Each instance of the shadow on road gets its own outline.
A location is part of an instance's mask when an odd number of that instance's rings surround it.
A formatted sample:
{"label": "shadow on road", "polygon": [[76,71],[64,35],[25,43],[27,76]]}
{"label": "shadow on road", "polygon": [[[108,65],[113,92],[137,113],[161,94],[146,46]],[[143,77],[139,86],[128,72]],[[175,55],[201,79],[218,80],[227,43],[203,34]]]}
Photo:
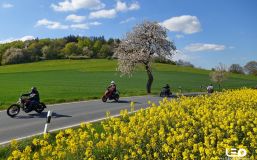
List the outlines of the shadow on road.
{"label": "shadow on road", "polygon": [[[46,118],[47,116],[47,112],[41,112],[43,113],[38,114],[40,113],[28,114],[26,117],[25,115],[19,116],[14,117],[17,119],[23,119],[38,118]],[[52,118],[56,118],[67,117],[71,117],[73,116],[60,114],[53,112],[52,114]]]}
{"label": "shadow on road", "polygon": [[[162,98],[166,98],[164,97],[171,98],[180,98],[176,95],[172,95],[168,96],[162,96]],[[159,97],[159,96],[158,95],[158,97]]]}
{"label": "shadow on road", "polygon": [[[131,103],[132,101],[124,100],[119,100],[118,102],[114,101],[105,102],[108,103]],[[133,101],[135,103],[136,104],[140,104],[140,102],[135,102]]]}

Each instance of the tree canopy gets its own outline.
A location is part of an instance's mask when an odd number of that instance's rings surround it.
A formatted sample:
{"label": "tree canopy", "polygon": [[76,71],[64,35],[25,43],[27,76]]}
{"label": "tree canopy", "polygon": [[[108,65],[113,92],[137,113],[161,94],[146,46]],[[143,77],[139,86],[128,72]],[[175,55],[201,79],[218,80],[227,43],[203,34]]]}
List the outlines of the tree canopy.
{"label": "tree canopy", "polygon": [[[37,38],[33,40],[29,40],[24,42],[22,41],[15,41],[10,43],[0,44],[0,65],[9,64],[29,62],[37,61],[41,59],[50,59],[69,58],[69,56],[77,56],[79,57],[84,56],[90,58],[107,58],[111,57],[114,53],[114,48],[119,44],[120,40],[111,38],[107,40],[102,36],[98,37],[87,37],[70,35],[64,38],[52,39],[39,39]],[[17,59],[18,56],[21,59]]]}
{"label": "tree canopy", "polygon": [[122,39],[120,44],[116,51],[115,50],[115,55],[118,59],[118,69],[122,74],[122,75],[126,74],[131,75],[135,69],[136,66],[140,64],[144,65],[148,76],[147,88],[147,92],[150,93],[151,91],[151,86],[153,81],[153,77],[151,69],[151,62],[154,57],[158,57],[162,59],[167,59],[171,58],[176,49],[176,48],[173,42],[169,41],[167,37],[167,33],[166,29],[161,26],[156,22],[146,21],[142,23],[135,26],[131,32],[127,33],[126,38]]}

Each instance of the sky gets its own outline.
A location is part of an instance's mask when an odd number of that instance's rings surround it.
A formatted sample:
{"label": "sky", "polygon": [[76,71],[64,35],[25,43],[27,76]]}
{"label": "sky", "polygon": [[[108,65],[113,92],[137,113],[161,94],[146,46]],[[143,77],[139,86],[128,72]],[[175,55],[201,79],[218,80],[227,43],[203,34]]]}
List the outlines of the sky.
{"label": "sky", "polygon": [[248,62],[252,60],[257,61],[257,0],[158,0],[160,1],[152,0],[0,0],[0,43],[10,42],[16,40],[26,40],[36,38],[59,38],[70,35],[93,36],[103,36],[106,38],[125,38],[127,32],[132,31],[132,27],[145,21],[155,21],[167,29],[168,38],[176,44],[177,51],[173,58],[175,60],[181,59],[185,61],[189,61],[197,67],[209,69],[216,67],[220,63],[224,64],[228,67],[232,64],[239,64],[243,66]]}

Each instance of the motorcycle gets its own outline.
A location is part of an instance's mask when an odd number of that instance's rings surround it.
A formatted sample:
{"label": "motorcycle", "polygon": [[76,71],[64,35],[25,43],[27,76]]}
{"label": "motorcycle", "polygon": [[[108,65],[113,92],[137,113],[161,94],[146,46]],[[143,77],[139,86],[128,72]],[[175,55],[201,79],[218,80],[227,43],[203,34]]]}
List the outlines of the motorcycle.
{"label": "motorcycle", "polygon": [[160,97],[170,97],[172,94],[173,93],[169,91],[171,90],[166,88],[164,87],[163,87],[160,93]]}
{"label": "motorcycle", "polygon": [[107,99],[111,100],[115,100],[117,103],[119,100],[119,92],[118,91],[114,92],[109,89],[107,89],[105,93],[102,97],[102,101],[105,102],[107,101]]}
{"label": "motorcycle", "polygon": [[18,103],[13,104],[7,109],[7,113],[10,117],[14,117],[19,114],[21,108],[25,113],[28,113],[34,110],[38,113],[42,113],[43,111],[46,107],[46,105],[45,104],[41,102],[39,103],[35,106],[29,106],[31,102],[28,98],[21,96],[17,102]]}
{"label": "motorcycle", "polygon": [[210,94],[214,92],[214,89],[212,85],[211,85],[207,86],[206,90],[207,88],[207,93]]}
{"label": "motorcycle", "polygon": [[207,88],[207,93],[211,94],[212,93],[214,92],[214,89],[210,88],[208,90]]}

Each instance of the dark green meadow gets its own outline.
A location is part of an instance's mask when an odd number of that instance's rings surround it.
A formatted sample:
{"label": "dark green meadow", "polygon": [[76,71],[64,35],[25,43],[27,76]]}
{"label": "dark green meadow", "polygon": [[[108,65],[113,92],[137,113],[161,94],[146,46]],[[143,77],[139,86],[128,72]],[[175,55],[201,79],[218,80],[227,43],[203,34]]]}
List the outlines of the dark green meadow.
{"label": "dark green meadow", "polygon": [[[131,77],[126,76],[120,77],[120,73],[116,72],[117,62],[116,60],[104,60],[100,59],[96,60],[93,59],[89,60],[55,60],[24,64],[0,66],[0,109],[4,109],[12,103],[15,103],[21,93],[28,92],[32,86],[36,86],[40,92],[41,100],[47,103],[56,103],[100,98],[112,79],[117,83],[118,89],[121,93],[121,96],[142,95],[146,94],[146,85],[147,77],[145,71],[140,66],[137,70]],[[154,80],[152,88],[152,92],[157,95],[163,85],[169,83],[171,86],[173,92],[180,92],[205,91],[205,88],[201,88],[201,85],[205,86],[210,83],[209,72],[211,71],[206,70],[196,69],[165,64],[153,64],[153,70]],[[244,87],[252,87],[257,85],[257,77],[232,74],[222,85],[222,87],[227,89]]]}

